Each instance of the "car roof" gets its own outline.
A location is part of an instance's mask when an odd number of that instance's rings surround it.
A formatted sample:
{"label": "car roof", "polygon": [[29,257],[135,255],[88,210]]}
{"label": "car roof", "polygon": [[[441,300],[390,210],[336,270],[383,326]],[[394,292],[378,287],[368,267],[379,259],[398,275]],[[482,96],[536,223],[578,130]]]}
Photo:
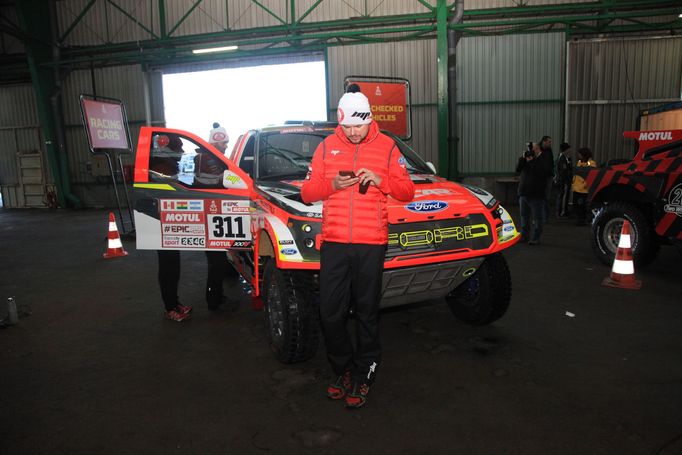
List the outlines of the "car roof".
{"label": "car roof", "polygon": [[289,120],[291,121],[286,121],[284,125],[276,125],[264,127],[256,130],[262,132],[275,132],[290,129],[294,129],[298,127],[305,128],[309,128],[313,130],[331,130],[335,128],[338,124],[337,122],[321,121],[293,121]]}

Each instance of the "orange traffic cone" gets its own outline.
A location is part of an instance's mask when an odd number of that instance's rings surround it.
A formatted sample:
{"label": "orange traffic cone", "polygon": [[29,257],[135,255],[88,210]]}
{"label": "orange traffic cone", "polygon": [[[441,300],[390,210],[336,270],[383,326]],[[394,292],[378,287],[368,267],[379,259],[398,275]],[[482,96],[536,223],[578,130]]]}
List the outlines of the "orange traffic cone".
{"label": "orange traffic cone", "polygon": [[109,217],[108,242],[108,246],[107,251],[103,255],[104,258],[111,258],[118,257],[127,256],[128,254],[123,248],[117,228],[116,221],[113,212],[110,212]]}
{"label": "orange traffic cone", "polygon": [[617,250],[610,276],[606,278],[602,281],[602,285],[607,286],[628,289],[640,289],[642,282],[635,278],[633,257],[632,253],[630,237],[630,223],[626,220],[624,220]]}

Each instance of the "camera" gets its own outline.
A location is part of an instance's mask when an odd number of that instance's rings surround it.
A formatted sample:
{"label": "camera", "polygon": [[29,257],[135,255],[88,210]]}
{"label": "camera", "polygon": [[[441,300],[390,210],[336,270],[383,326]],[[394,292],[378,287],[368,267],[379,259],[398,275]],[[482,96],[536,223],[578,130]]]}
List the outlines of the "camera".
{"label": "camera", "polygon": [[526,149],[525,149],[523,154],[524,158],[533,158],[535,155],[533,149],[533,143],[531,142],[527,142],[526,145]]}

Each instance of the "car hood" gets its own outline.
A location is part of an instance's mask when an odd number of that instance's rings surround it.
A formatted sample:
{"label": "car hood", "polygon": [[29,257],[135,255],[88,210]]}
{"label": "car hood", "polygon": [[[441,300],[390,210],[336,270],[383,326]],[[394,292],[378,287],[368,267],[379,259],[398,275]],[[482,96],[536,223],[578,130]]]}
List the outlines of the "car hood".
{"label": "car hood", "polygon": [[[433,175],[423,174],[410,175],[415,185],[415,195],[411,202],[402,202],[389,197],[388,201],[389,213],[389,223],[400,223],[458,217],[473,212],[483,212],[490,209],[497,203],[491,194],[479,188],[452,182]],[[270,201],[299,216],[322,218],[322,202],[307,204],[302,201],[300,194],[300,189],[303,184],[303,180],[288,180],[279,182],[261,182],[256,186],[267,195]]]}

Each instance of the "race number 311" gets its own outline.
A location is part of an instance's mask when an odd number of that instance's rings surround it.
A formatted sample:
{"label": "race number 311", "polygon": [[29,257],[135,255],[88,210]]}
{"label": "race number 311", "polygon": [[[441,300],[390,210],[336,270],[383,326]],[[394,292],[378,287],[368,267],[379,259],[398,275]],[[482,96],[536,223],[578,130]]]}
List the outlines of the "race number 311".
{"label": "race number 311", "polygon": [[209,232],[211,239],[245,239],[249,231],[249,218],[247,217],[236,215],[211,215],[210,220]]}

